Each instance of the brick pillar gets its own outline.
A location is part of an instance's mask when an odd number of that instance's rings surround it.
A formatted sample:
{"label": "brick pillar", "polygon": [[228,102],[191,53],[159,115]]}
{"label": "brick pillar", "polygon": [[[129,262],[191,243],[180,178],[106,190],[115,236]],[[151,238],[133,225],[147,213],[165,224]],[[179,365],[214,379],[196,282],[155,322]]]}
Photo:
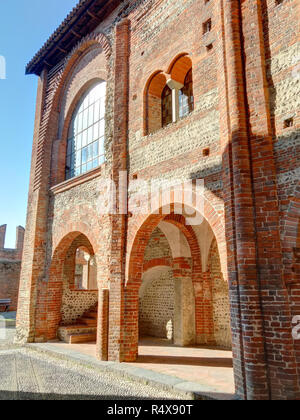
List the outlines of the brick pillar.
{"label": "brick pillar", "polygon": [[109,289],[99,289],[98,308],[98,317],[97,340],[97,358],[102,361],[108,361],[108,339],[109,317]]}
{"label": "brick pillar", "polygon": [[188,258],[173,258],[173,274],[175,286],[175,299],[174,322],[174,343],[181,346],[187,346],[196,343],[196,332],[195,301],[195,297],[194,288],[192,280],[191,260]]}
{"label": "brick pillar", "polygon": [[253,192],[246,110],[243,63],[241,55],[241,28],[239,0],[225,0],[220,2],[220,10],[222,17],[222,25],[219,29],[222,35],[219,59],[224,68],[224,75],[220,76],[220,94],[224,99],[224,105],[221,117],[223,160],[224,199],[226,215],[226,232],[228,256],[228,270],[230,294],[234,365],[236,388],[238,396],[244,399],[269,399],[268,381],[265,356],[263,320],[261,309],[260,288],[257,268],[256,249],[256,232],[255,234]]}
{"label": "brick pillar", "polygon": [[4,225],[0,226],[0,249],[4,249],[5,244],[5,240],[6,234],[7,225]]}
{"label": "brick pillar", "polygon": [[109,305],[110,309],[109,324],[109,360],[122,361],[124,305],[125,260],[126,237],[127,215],[127,185],[121,185],[120,180],[120,172],[127,170],[127,149],[128,115],[129,66],[130,22],[126,19],[116,26],[115,49],[115,60],[114,125],[113,157],[112,168],[112,178],[115,184],[117,193],[116,202],[116,214],[110,216],[111,224],[110,275],[110,286]]}
{"label": "brick pillar", "polygon": [[[28,202],[26,229],[25,233],[22,266],[20,280],[17,320],[16,341],[20,343],[33,342],[37,336],[36,329],[36,313],[38,289],[45,292],[46,286],[41,280],[44,278],[45,262],[45,249],[48,200],[48,183],[50,168],[51,141],[47,149],[43,149],[41,140],[43,137],[41,127],[43,115],[43,109],[47,84],[47,71],[46,69],[41,72],[38,82],[37,98],[34,133]],[[41,296],[40,304],[43,309],[39,312],[40,322],[39,329],[42,331],[38,341],[46,340],[46,333],[44,330],[47,324],[46,315],[46,305]],[[35,185],[35,180],[40,174],[40,182]],[[48,156],[48,161],[44,158]]]}
{"label": "brick pillar", "polygon": [[283,280],[282,265],[283,257],[280,237],[279,210],[276,169],[274,156],[268,86],[266,72],[265,49],[266,38],[263,31],[261,0],[245,0],[240,4],[242,20],[243,39],[245,59],[245,78],[248,106],[250,111],[248,120],[253,182],[255,213],[255,224],[257,240],[257,259],[264,326],[267,365],[268,369],[270,399],[300,399],[299,378],[297,379],[296,361],[291,331],[291,324],[292,316],[288,298],[288,292]]}

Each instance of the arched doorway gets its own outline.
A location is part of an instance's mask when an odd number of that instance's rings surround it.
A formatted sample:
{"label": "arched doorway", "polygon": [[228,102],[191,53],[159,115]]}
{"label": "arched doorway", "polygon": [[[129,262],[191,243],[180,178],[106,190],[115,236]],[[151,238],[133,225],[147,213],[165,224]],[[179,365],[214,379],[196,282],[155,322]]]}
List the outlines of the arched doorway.
{"label": "arched doorway", "polygon": [[98,300],[97,279],[97,266],[96,259],[93,247],[88,238],[83,234],[79,232],[72,232],[63,238],[55,250],[53,256],[50,269],[50,276],[47,293],[47,338],[50,340],[58,338],[69,343],[78,342],[96,341],[97,325],[97,304]]}
{"label": "arched doorway", "polygon": [[[216,238],[207,220],[201,217],[198,225],[190,225],[185,215],[175,214],[174,209],[168,215],[158,214],[151,215],[141,226],[134,240],[130,257],[127,283],[125,289],[124,361],[135,361],[138,356],[138,341],[141,336],[146,335],[171,340],[178,346],[202,345],[217,346],[224,348],[231,348],[230,312],[228,287],[221,270],[220,258]],[[225,319],[221,320],[223,314]]]}

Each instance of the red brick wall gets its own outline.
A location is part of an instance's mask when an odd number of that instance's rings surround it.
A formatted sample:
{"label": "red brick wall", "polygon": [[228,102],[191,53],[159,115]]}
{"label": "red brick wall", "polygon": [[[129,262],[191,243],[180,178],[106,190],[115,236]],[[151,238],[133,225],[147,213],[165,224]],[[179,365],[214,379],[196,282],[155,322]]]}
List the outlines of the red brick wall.
{"label": "red brick wall", "polygon": [[[0,299],[11,299],[11,304],[9,308],[10,311],[17,311],[17,306],[18,296],[20,276],[21,265],[21,261],[4,261],[0,259]],[[3,309],[1,306],[1,312]]]}
{"label": "red brick wall", "polygon": [[23,248],[24,234],[24,230],[21,226],[17,227],[16,232],[16,249],[10,249],[4,248],[5,243],[6,231],[6,225],[0,226],[0,299],[11,299],[11,304],[9,310],[16,311],[17,307],[19,287],[22,255]]}

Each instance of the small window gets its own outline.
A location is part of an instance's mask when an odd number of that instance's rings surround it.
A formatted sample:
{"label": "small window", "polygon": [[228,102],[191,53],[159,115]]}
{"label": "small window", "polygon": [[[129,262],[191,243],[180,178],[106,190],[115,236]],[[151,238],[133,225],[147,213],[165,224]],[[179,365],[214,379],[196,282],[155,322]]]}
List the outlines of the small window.
{"label": "small window", "polygon": [[294,122],[293,118],[289,118],[285,120],[284,123],[284,128],[288,128],[293,127]]}
{"label": "small window", "polygon": [[212,22],[210,18],[209,20],[208,20],[204,23],[203,24],[203,34],[205,34],[211,31],[212,29]]}
{"label": "small window", "polygon": [[184,86],[181,90],[179,94],[179,115],[181,119],[191,113],[194,109],[193,83],[193,81],[192,68],[187,74],[186,78],[185,79]]}
{"label": "small window", "polygon": [[67,180],[85,173],[100,166],[105,160],[104,148],[105,136],[105,112],[106,84],[104,81],[93,86],[82,98],[76,110],[73,115],[68,134],[66,166],[66,178]]}
{"label": "small window", "polygon": [[173,122],[172,113],[172,90],[166,85],[162,93],[162,126],[164,127],[168,125]]}
{"label": "small window", "polygon": [[211,43],[207,45],[206,48],[207,52],[209,52],[213,50],[213,43]]}
{"label": "small window", "polygon": [[75,289],[80,290],[98,290],[97,279],[97,269],[95,260],[94,256],[90,255],[90,254],[85,247],[81,247],[77,249],[76,254],[75,264],[74,283]]}

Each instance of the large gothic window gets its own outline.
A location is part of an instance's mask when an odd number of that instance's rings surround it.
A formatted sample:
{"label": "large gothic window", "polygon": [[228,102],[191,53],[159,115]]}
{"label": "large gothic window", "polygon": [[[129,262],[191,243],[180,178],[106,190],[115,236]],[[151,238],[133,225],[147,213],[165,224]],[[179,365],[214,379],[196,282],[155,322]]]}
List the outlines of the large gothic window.
{"label": "large gothic window", "polygon": [[193,81],[192,68],[187,74],[185,79],[184,86],[180,91],[179,94],[179,115],[181,119],[191,113],[194,109],[193,83]]}
{"label": "large gothic window", "polygon": [[81,99],[73,115],[69,129],[67,145],[66,174],[66,179],[70,179],[85,173],[101,165],[105,160],[104,144],[105,138],[105,109],[106,87],[106,82],[103,81],[92,86],[84,95]]}

